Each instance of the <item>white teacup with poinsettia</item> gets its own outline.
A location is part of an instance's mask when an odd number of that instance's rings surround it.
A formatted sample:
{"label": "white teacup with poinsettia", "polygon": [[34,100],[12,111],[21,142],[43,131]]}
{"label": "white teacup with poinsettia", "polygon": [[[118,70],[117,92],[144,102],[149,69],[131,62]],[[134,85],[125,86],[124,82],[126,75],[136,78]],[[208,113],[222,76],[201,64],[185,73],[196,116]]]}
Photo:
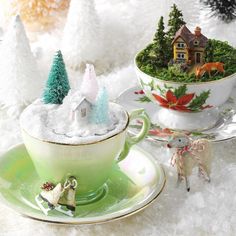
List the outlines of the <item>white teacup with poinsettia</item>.
{"label": "white teacup with poinsettia", "polygon": [[201,130],[208,129],[214,126],[219,119],[219,111],[218,107],[225,103],[229,98],[235,83],[236,77],[236,73],[224,78],[217,80],[206,82],[194,82],[190,83],[167,81],[162,80],[159,78],[153,77],[145,73],[139,69],[136,63],[136,58],[135,60],[135,66],[136,72],[139,82],[147,97],[153,102],[159,105],[160,108],[157,112],[157,119],[160,124],[166,127],[173,129],[196,130]]}

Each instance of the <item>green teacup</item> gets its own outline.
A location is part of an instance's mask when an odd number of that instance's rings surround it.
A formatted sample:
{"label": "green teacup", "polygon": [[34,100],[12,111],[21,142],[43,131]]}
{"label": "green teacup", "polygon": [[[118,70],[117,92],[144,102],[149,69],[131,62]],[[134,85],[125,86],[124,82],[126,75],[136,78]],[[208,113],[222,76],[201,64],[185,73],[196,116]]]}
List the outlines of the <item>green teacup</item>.
{"label": "green teacup", "polygon": [[[106,182],[112,169],[115,160],[118,162],[125,158],[129,152],[131,146],[144,139],[150,127],[150,121],[147,115],[143,109],[142,109],[132,111],[130,115],[124,110],[123,110],[126,115],[127,121],[122,131],[112,136],[97,142],[76,145],[74,144],[66,144],[58,143],[42,140],[32,136],[23,129],[25,128],[21,126],[24,143],[31,157],[37,172],[42,182],[50,181],[54,183],[62,182],[68,176],[75,176],[78,182],[78,186],[76,194],[76,198],[77,202],[88,203],[97,199],[103,194]],[[142,129],[138,135],[131,137],[127,134],[127,129],[131,120],[137,118],[143,121],[143,125]]]}

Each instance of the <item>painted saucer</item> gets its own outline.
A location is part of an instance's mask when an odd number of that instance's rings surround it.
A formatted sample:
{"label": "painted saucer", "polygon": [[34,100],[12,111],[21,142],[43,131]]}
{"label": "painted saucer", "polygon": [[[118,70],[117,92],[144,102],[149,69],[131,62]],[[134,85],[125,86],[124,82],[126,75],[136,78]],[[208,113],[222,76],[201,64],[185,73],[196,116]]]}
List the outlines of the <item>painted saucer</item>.
{"label": "painted saucer", "polygon": [[132,215],[140,211],[146,207],[158,197],[164,188],[166,179],[164,171],[162,167],[156,163],[153,157],[142,149],[136,146],[133,147],[126,159],[115,165],[109,178],[106,184],[106,192],[103,198],[96,202],[85,205],[80,205],[76,207],[75,217],[69,217],[56,211],[50,211],[48,216],[44,215],[40,210],[35,201],[35,196],[39,193],[41,184],[34,167],[24,145],[22,144],[13,147],[4,154],[0,156],[0,200],[20,214],[26,217],[36,220],[50,223],[69,224],[88,224],[103,223]]}
{"label": "painted saucer", "polygon": [[[137,86],[126,90],[120,94],[116,101],[118,103],[122,105],[126,110],[130,111],[134,109],[141,108],[145,108],[150,117],[152,122],[150,131],[147,139],[151,141],[166,142],[170,134],[175,131],[170,129],[167,127],[163,127],[159,124],[156,116],[159,106],[153,103],[146,97],[141,88]],[[235,97],[235,92],[236,88],[235,88],[231,95],[231,97],[224,105],[219,108],[220,112],[220,116],[218,121],[215,126],[209,129],[199,132],[193,132],[186,130],[178,130],[178,132],[183,132],[192,137],[193,138],[205,138],[214,142],[224,141],[236,137],[236,105],[234,101]],[[130,127],[129,132],[136,134],[139,132],[142,126],[138,120],[136,122],[131,124]]]}

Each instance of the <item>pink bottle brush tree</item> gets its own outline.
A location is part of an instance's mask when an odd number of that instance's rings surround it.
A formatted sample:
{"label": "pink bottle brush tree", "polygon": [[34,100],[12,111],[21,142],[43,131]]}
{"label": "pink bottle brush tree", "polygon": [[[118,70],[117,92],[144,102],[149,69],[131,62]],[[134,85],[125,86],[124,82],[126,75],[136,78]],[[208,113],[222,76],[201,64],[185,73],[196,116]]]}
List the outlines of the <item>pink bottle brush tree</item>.
{"label": "pink bottle brush tree", "polygon": [[92,102],[94,102],[96,99],[98,93],[99,87],[96,77],[96,75],[94,67],[92,64],[86,64],[86,68],[85,73],[83,77],[83,81],[81,85],[81,89],[80,89],[83,96],[84,96]]}

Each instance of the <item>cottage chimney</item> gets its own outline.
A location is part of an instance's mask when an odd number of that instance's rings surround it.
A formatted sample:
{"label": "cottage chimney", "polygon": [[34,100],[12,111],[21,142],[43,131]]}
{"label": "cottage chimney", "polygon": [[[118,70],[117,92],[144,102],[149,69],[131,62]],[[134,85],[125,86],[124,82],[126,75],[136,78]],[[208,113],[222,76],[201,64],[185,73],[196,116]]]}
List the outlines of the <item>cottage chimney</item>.
{"label": "cottage chimney", "polygon": [[197,36],[197,37],[201,35],[201,28],[197,26],[195,29],[195,36]]}

